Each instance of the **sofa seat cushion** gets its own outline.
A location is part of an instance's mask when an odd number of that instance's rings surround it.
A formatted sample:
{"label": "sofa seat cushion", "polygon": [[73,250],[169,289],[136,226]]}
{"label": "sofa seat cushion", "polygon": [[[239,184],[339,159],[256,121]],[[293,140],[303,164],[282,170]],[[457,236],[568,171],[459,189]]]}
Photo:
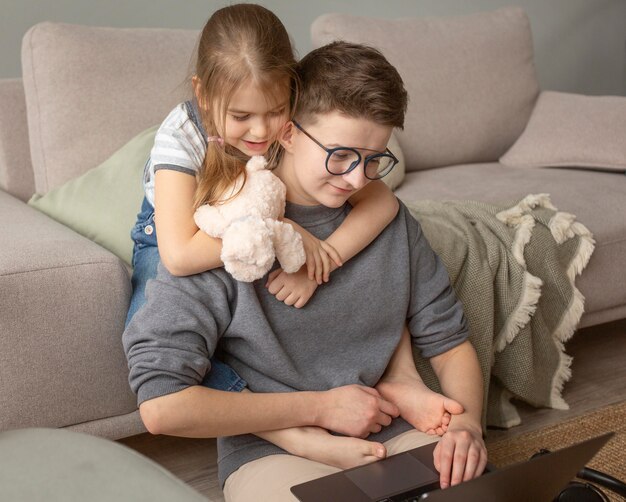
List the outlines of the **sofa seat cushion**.
{"label": "sofa seat cushion", "polygon": [[516,140],[523,131],[539,93],[533,58],[532,39],[528,17],[520,7],[510,7],[488,12],[456,17],[422,17],[395,19],[370,18],[345,14],[326,14],[315,20],[311,28],[313,45],[317,47],[338,39],[370,45],[379,49],[398,70],[403,79],[410,98],[404,131],[398,135],[406,160],[407,171],[474,162],[496,161]]}
{"label": "sofa seat cushion", "polygon": [[186,84],[198,32],[193,30],[104,28],[45,22],[34,26],[25,34],[22,45],[22,64],[30,143],[36,191],[42,195],[100,164],[136,134],[162,121],[175,104],[190,96],[192,86]]}
{"label": "sofa seat cushion", "polygon": [[626,198],[626,176],[616,173],[561,169],[529,169],[505,167],[498,163],[449,166],[444,168],[408,173],[403,184],[395,193],[403,200],[430,199],[439,200],[478,200],[490,203],[505,203],[518,200],[530,193],[550,193],[552,202],[560,211],[571,213],[592,232],[596,241],[596,248],[586,269],[577,280],[577,284],[585,299],[585,312],[590,314],[626,304],[626,282],[619,279],[626,269],[626,220],[623,216],[623,209]]}

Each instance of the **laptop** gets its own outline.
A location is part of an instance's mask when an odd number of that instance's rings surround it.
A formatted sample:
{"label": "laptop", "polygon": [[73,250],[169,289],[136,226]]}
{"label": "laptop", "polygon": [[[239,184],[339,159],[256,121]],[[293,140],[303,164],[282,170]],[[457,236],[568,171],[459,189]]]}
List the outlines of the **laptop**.
{"label": "laptop", "polygon": [[550,502],[604,445],[615,434],[611,432],[529,460],[500,469],[495,469],[490,466],[482,476],[443,490],[439,488],[439,476],[433,464],[433,451],[437,442],[395,455],[374,463],[347,470],[293,486],[290,491],[301,502],[448,502],[456,501],[507,502]]}

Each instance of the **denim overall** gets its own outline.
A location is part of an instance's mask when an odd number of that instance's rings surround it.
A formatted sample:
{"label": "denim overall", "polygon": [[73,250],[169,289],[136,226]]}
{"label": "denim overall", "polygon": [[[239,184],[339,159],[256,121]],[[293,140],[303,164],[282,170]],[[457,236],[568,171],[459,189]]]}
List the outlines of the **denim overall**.
{"label": "denim overall", "polygon": [[[133,316],[145,302],[145,288],[148,281],[156,277],[157,269],[160,259],[157,244],[156,228],[154,222],[154,209],[144,196],[140,212],[137,217],[137,221],[131,232],[131,237],[134,243],[132,259],[133,272],[132,277],[132,285],[133,291],[129,309],[126,320],[126,326]],[[229,391],[240,391],[246,386],[246,382],[229,366],[214,357],[211,360],[211,369],[204,378],[202,385],[218,390]],[[194,120],[196,114],[190,114]]]}

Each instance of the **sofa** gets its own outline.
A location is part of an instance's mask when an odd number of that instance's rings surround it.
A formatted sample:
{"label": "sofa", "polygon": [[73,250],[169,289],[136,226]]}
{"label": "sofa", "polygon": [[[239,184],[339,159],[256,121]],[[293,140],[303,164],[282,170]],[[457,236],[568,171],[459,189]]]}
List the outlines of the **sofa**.
{"label": "sofa", "polygon": [[[32,201],[60,189],[104,164],[132,139],[158,124],[175,104],[187,97],[189,69],[198,32],[188,30],[101,28],[46,22],[35,25],[24,36],[22,48],[22,79],[0,79],[0,382],[0,430],[34,427],[66,428],[116,440],[145,432],[127,381],[128,371],[120,340],[131,293],[128,259],[130,236],[121,251],[106,249],[98,235],[120,223],[119,210],[124,206],[125,226],[135,218],[112,184],[97,186],[93,197],[105,196],[107,206],[98,215],[75,209],[97,228],[79,232],[36,208]],[[591,326],[626,317],[626,221],[623,210],[626,193],[626,97],[590,97],[540,90],[533,63],[532,36],[528,19],[521,9],[513,7],[461,17],[375,20],[339,14],[324,15],[312,24],[313,45],[320,45],[338,37],[379,47],[398,68],[411,96],[405,129],[396,135],[405,161],[395,193],[402,199],[472,199],[492,203],[518,199],[528,194],[549,193],[553,204],[574,215],[593,232],[597,247],[576,285],[586,300],[579,326]],[[139,180],[133,196],[140,196]]]}

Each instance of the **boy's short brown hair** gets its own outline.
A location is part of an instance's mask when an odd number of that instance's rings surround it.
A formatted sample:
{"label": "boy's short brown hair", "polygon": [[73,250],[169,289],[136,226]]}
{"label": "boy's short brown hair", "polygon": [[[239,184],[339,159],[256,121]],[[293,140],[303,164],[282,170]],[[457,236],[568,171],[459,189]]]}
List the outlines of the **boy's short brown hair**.
{"label": "boy's short brown hair", "polygon": [[365,45],[336,41],[312,51],[299,62],[299,74],[301,85],[294,112],[295,119],[302,123],[314,121],[316,115],[337,111],[351,117],[368,119],[382,125],[403,128],[408,98],[402,79],[397,71],[377,49]]}

